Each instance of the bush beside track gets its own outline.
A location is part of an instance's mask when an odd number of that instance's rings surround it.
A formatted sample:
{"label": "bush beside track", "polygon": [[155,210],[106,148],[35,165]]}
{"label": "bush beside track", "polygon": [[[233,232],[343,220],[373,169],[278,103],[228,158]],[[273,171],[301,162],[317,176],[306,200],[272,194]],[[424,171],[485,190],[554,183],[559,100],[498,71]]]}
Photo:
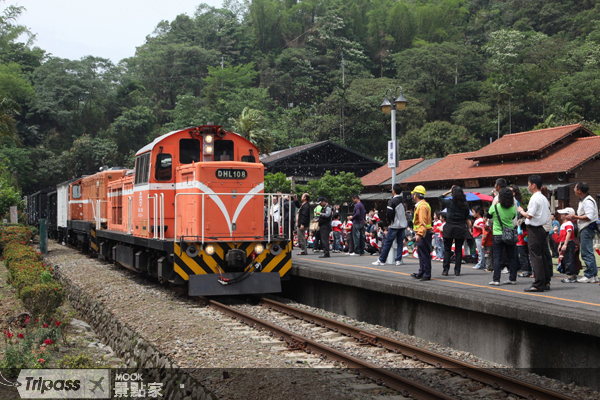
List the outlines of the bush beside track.
{"label": "bush beside track", "polygon": [[59,338],[64,337],[64,329],[66,325],[57,319],[58,310],[65,298],[65,291],[62,285],[53,279],[53,269],[43,262],[41,253],[32,248],[31,241],[33,234],[31,228],[24,226],[0,226],[0,249],[3,255],[4,264],[7,270],[6,281],[16,289],[16,295],[28,312],[7,320],[7,328],[4,332],[5,345],[0,358],[0,368],[7,369],[8,376],[16,376],[20,368],[41,368],[46,366],[52,355],[49,351]]}
{"label": "bush beside track", "polygon": [[24,226],[10,226],[0,228],[0,244],[4,257],[4,263],[9,273],[7,282],[17,289],[17,295],[31,315],[47,324],[52,316],[64,301],[65,293],[61,284],[52,279],[53,269],[42,261],[42,255],[31,247],[32,231]]}

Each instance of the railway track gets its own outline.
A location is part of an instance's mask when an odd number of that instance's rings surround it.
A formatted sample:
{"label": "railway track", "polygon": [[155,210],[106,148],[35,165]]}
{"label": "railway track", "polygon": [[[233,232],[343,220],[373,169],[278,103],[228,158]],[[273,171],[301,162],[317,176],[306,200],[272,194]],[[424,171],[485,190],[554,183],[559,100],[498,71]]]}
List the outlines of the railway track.
{"label": "railway track", "polygon": [[378,384],[396,390],[406,397],[410,397],[420,400],[454,400],[455,398],[444,393],[385,370],[375,365],[351,356],[328,346],[298,335],[283,328],[244,312],[212,300],[208,300],[208,305],[251,327],[260,331],[265,330],[278,339],[287,342],[291,350],[301,350],[307,353],[318,355],[323,358],[344,363],[350,368],[354,369],[356,374],[361,374],[372,379]]}
{"label": "railway track", "polygon": [[[384,336],[362,330],[352,326],[300,309],[278,302],[264,298],[260,302],[264,307],[295,318],[355,339],[357,343],[383,348],[391,352],[405,356],[453,373],[467,379],[471,379],[487,385],[496,390],[500,390],[526,399],[549,400],[575,400],[571,397],[566,396],[487,369],[477,368],[463,362],[432,352],[415,347]],[[376,381],[395,389],[389,382],[379,376]],[[410,396],[418,399],[427,397],[420,397],[415,393]]]}
{"label": "railway track", "polygon": [[[444,370],[462,378],[482,383],[497,391],[501,391],[529,400],[575,400],[574,398],[486,369],[474,367],[469,364],[374,333],[288,305],[262,297],[260,307],[273,311],[353,339],[359,345],[377,347],[397,355],[430,365],[439,370]],[[289,350],[302,351],[336,363],[342,363],[359,375],[369,378],[379,385],[396,391],[406,397],[421,400],[454,400],[458,398],[403,376],[390,370],[345,353],[337,349],[304,336],[257,316],[214,300],[201,297],[193,298],[223,313],[237,321],[261,332],[265,332],[274,338],[287,343]],[[181,295],[187,296],[187,290],[179,288],[173,289]]]}

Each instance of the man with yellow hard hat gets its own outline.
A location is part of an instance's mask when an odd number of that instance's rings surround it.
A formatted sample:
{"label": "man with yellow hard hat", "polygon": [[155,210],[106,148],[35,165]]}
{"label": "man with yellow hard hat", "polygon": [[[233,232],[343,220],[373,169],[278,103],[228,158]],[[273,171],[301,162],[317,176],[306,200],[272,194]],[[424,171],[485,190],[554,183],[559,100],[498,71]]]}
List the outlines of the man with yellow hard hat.
{"label": "man with yellow hard hat", "polygon": [[415,208],[413,220],[413,229],[416,235],[415,240],[417,244],[417,252],[419,260],[419,272],[411,274],[412,277],[423,281],[427,281],[431,279],[431,256],[432,232],[432,225],[431,206],[424,200],[426,193],[426,189],[421,185],[417,185],[411,193],[415,204]]}

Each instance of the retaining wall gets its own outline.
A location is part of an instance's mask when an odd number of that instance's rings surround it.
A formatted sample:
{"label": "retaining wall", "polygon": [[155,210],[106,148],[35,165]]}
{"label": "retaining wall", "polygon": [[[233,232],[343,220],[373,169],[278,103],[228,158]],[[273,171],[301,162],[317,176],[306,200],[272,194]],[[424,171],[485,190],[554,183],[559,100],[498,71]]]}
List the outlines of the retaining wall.
{"label": "retaining wall", "polygon": [[[75,284],[57,268],[54,276],[64,285],[70,303],[94,330],[114,351],[124,362],[128,368],[141,373],[144,378],[151,382],[162,382],[164,391],[162,398],[166,400],[217,400],[216,396],[204,387],[195,379],[188,374],[177,369],[172,360],[149,343],[144,338],[121,321],[100,302],[96,300],[93,293],[87,293]],[[180,388],[180,384],[184,384],[184,388]]]}

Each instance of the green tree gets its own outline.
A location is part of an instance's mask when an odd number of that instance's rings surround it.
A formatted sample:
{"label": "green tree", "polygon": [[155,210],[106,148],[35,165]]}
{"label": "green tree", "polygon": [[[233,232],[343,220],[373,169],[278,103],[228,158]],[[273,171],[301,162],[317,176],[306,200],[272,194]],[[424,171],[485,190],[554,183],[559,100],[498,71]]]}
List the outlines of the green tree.
{"label": "green tree", "polygon": [[33,87],[26,76],[24,76],[20,65],[14,62],[11,62],[7,64],[0,64],[0,95],[6,98],[10,98],[21,104],[25,103],[34,96],[35,92]]}
{"label": "green tree", "polygon": [[230,65],[227,65],[222,68],[208,66],[208,77],[204,78],[204,82],[206,83],[208,88],[216,87],[220,98],[230,91],[251,87],[259,72],[255,70],[255,64],[252,62],[247,64],[234,66]]}
{"label": "green tree", "polygon": [[121,155],[125,155],[134,150],[138,150],[145,145],[151,140],[151,134],[153,130],[156,119],[153,112],[150,108],[143,106],[137,106],[131,109],[126,110],[118,117],[114,121],[108,129],[108,135],[112,141],[117,145],[118,150]]}
{"label": "green tree", "polygon": [[4,137],[10,139],[17,144],[21,144],[17,134],[17,126],[15,116],[19,114],[20,110],[20,106],[13,100],[8,98],[0,98],[0,137]]}
{"label": "green tree", "polygon": [[228,121],[232,130],[248,140],[258,147],[260,154],[269,154],[272,149],[272,145],[273,141],[271,136],[264,127],[266,122],[263,113],[258,110],[250,109],[246,107],[237,119],[232,118]]}
{"label": "green tree", "polygon": [[24,210],[24,202],[22,199],[20,191],[13,185],[10,177],[5,170],[0,175],[0,216],[5,216],[9,211],[11,206],[17,206],[19,210]]}
{"label": "green tree", "polygon": [[480,72],[477,62],[478,56],[475,51],[467,46],[446,42],[438,44],[433,44],[403,51],[395,56],[398,81],[407,82],[409,87],[414,88],[414,96],[423,102],[428,112],[428,120],[448,120],[458,103],[472,99],[476,95],[478,87],[474,82],[479,76]]}
{"label": "green tree", "polygon": [[85,174],[96,173],[100,167],[107,165],[112,166],[116,165],[119,157],[116,144],[110,140],[99,138],[94,138],[89,135],[83,135],[75,140],[71,149],[61,155],[61,161],[64,166],[64,170],[76,177],[81,176]]}
{"label": "green tree", "polygon": [[62,138],[54,137],[53,144],[62,151],[70,147],[73,135],[78,136],[84,133],[95,134],[101,129],[106,129],[114,115],[109,114],[110,108],[114,101],[119,72],[109,59],[88,56],[79,61],[56,58],[52,58],[35,70],[33,78],[36,95],[31,103],[31,110],[37,115],[37,120],[44,129],[57,131],[63,134]]}
{"label": "green tree", "polygon": [[36,191],[38,169],[36,164],[40,159],[38,150],[24,147],[19,147],[14,144],[6,144],[0,147],[0,157],[4,170],[13,178],[15,187],[22,189],[24,193],[31,193]]}
{"label": "green tree", "polygon": [[[25,10],[26,7],[10,5],[1,12],[0,17],[0,49],[4,49],[14,42],[24,34],[28,39],[29,44],[34,38],[34,37],[26,26],[17,24],[17,21]],[[1,2],[5,2],[5,0],[1,0]]]}
{"label": "green tree", "polygon": [[269,173],[265,174],[264,181],[264,193],[291,193],[291,181],[287,179],[286,175],[282,172],[274,173]]}
{"label": "green tree", "polygon": [[478,149],[480,145],[467,131],[465,127],[450,124],[444,121],[437,121],[425,124],[421,129],[409,131],[406,135],[400,138],[399,143],[399,159],[408,159],[421,157],[426,158],[439,158],[447,156],[449,154],[471,151]]}
{"label": "green tree", "polygon": [[363,188],[360,178],[357,178],[354,173],[350,173],[342,172],[336,175],[332,175],[330,171],[326,171],[325,175],[319,179],[311,180],[305,185],[296,185],[295,192],[299,197],[305,192],[310,194],[313,199],[320,197],[324,197],[328,200],[329,204],[341,204],[351,201],[351,196],[361,192]]}
{"label": "green tree", "polygon": [[468,133],[478,139],[483,145],[487,139],[494,134],[495,129],[491,114],[492,110],[489,105],[475,101],[467,101],[460,104],[452,115],[452,119],[455,124],[463,126],[467,129]]}

